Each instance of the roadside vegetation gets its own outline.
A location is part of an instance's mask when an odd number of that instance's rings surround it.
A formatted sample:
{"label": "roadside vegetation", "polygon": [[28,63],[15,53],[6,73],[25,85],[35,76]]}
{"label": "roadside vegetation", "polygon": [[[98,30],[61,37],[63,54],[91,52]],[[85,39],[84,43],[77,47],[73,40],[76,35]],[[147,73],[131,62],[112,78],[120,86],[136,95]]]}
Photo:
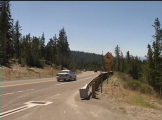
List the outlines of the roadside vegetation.
{"label": "roadside vegetation", "polygon": [[[155,30],[155,34],[151,37],[153,37],[152,41],[152,45],[148,44],[147,49],[148,47],[148,51],[146,56],[146,60],[141,61],[138,57],[138,56],[132,56],[128,50],[125,57],[117,44],[115,51],[115,58],[113,66],[113,70],[116,71],[125,73],[130,75],[133,79],[134,80],[129,81],[128,86],[133,88],[133,89],[140,89],[142,92],[146,92],[150,90],[151,90],[151,88],[147,86],[149,85],[157,92],[161,94],[162,94],[162,30],[160,22],[158,18],[156,18],[153,25],[152,25]],[[139,84],[139,82],[143,83],[144,84]],[[137,88],[136,86],[137,86],[139,87]],[[146,90],[147,89],[149,90]]]}
{"label": "roadside vegetation", "polygon": [[104,86],[104,90],[103,90],[105,95],[108,96],[109,99],[115,99],[115,100],[127,103],[134,105],[136,105],[142,107],[151,108],[155,109],[162,110],[162,95],[161,95],[154,90],[150,85],[142,83],[142,82],[135,80],[129,75],[125,73],[118,72],[114,72],[116,73],[108,79],[108,85],[106,80],[103,85]]}

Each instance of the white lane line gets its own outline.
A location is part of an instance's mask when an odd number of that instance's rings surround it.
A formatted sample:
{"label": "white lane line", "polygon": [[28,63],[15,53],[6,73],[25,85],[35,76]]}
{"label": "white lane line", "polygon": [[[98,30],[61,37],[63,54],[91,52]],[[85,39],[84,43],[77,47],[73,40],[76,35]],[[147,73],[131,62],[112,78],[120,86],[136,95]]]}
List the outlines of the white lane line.
{"label": "white lane line", "polygon": [[23,91],[17,91],[18,93],[21,92],[25,92]]}
{"label": "white lane line", "polygon": [[69,84],[67,83],[63,83],[59,84],[55,84],[58,85]]}
{"label": "white lane line", "polygon": [[[27,109],[37,106],[43,105],[47,105],[53,103],[53,102],[39,101],[32,101],[24,103],[27,105],[20,107],[16,108],[2,113],[0,113],[0,118],[2,118],[13,114]],[[40,103],[41,103],[44,102],[44,104],[39,104]],[[37,104],[37,103],[38,103],[38,104]]]}
{"label": "white lane line", "polygon": [[30,89],[28,90],[20,91],[8,93],[0,95],[0,96],[11,95],[17,93],[26,92],[34,90],[35,89]]}
{"label": "white lane line", "polygon": [[[90,79],[95,78],[94,76],[92,77],[85,78],[83,79],[79,79],[79,81],[82,80]],[[66,82],[68,83],[64,83],[56,84],[57,85],[62,85],[72,83],[70,82]],[[76,80],[76,82],[77,82],[77,81]]]}
{"label": "white lane line", "polygon": [[13,92],[9,93],[3,94],[0,96],[10,95],[15,93],[16,92]]}
{"label": "white lane line", "polygon": [[35,90],[33,89],[28,89],[30,90],[25,90],[25,92]]}

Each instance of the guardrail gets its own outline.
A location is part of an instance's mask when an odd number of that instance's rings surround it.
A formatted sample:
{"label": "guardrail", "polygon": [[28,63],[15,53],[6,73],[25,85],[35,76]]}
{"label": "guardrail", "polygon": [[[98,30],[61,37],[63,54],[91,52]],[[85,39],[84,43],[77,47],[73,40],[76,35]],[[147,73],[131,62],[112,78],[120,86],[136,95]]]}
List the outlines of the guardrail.
{"label": "guardrail", "polygon": [[[113,72],[111,71],[109,72],[103,72],[95,78],[88,84],[87,84],[83,87],[79,89],[80,94],[80,98],[87,99],[89,99],[92,94],[92,98],[95,98],[96,96],[95,91],[98,91],[99,90],[99,86],[101,86],[101,94],[102,92],[102,82],[106,80],[106,78],[108,82],[108,79],[109,75],[113,75]],[[92,88],[91,91],[88,89]]]}

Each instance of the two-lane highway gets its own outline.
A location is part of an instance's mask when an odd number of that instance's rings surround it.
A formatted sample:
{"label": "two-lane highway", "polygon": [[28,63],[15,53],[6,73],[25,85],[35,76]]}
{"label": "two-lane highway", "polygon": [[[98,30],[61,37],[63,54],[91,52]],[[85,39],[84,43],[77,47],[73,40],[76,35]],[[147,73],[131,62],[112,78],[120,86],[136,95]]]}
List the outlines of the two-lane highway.
{"label": "two-lane highway", "polygon": [[[8,82],[2,82],[1,85],[1,112],[2,110],[1,116],[3,119],[10,120],[14,118],[14,120],[20,119],[21,117],[21,120],[25,120],[29,117],[34,120],[40,120],[39,118],[37,119],[31,118],[34,116],[23,117],[23,116],[28,114],[27,111],[31,111],[34,109],[41,108],[41,106],[44,110],[47,106],[51,106],[53,104],[58,102],[63,104],[65,101],[66,97],[70,96],[71,94],[77,92],[75,93],[79,94],[79,88],[80,88],[90,81],[100,73],[96,73],[88,71],[81,74],[77,75],[77,81],[65,82],[57,82],[55,77],[51,78],[42,79],[24,80],[14,81]],[[44,101],[44,104],[47,102],[51,102],[51,103],[51,105],[47,105],[36,104],[35,107],[26,109],[22,108],[21,107],[26,105],[29,102],[33,101],[37,102],[38,101]],[[34,114],[35,117],[39,117],[39,114]],[[50,109],[55,109],[55,107],[54,107]]]}
{"label": "two-lane highway", "polygon": [[79,97],[79,89],[91,81],[91,80],[99,75],[99,72],[95,73],[91,71],[86,71],[88,72],[84,72],[81,74],[77,75],[77,81],[65,82],[57,82],[56,77],[43,79],[26,80],[7,82],[2,82],[1,91],[1,111],[0,118],[2,118],[2,120],[89,120],[93,119],[94,120],[109,120],[107,119],[113,120],[121,118],[121,116],[117,116],[113,113],[102,107],[95,104],[87,104],[82,101]]}

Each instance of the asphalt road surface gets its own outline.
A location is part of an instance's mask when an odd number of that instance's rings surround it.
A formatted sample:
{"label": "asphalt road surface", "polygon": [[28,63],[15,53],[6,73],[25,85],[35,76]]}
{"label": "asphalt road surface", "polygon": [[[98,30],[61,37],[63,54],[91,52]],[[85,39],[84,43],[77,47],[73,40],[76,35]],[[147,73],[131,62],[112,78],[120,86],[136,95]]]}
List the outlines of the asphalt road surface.
{"label": "asphalt road surface", "polygon": [[117,118],[111,112],[97,105],[93,104],[88,104],[84,101],[80,99],[79,93],[79,89],[89,82],[94,78],[99,75],[99,72],[95,73],[91,71],[86,71],[88,72],[84,72],[81,74],[77,75],[77,81],[65,82],[57,82],[56,77],[43,79],[23,80],[7,82],[1,82],[1,89],[0,87],[1,97],[0,101],[1,105],[1,110],[0,119],[3,120],[100,120],[114,120]]}

